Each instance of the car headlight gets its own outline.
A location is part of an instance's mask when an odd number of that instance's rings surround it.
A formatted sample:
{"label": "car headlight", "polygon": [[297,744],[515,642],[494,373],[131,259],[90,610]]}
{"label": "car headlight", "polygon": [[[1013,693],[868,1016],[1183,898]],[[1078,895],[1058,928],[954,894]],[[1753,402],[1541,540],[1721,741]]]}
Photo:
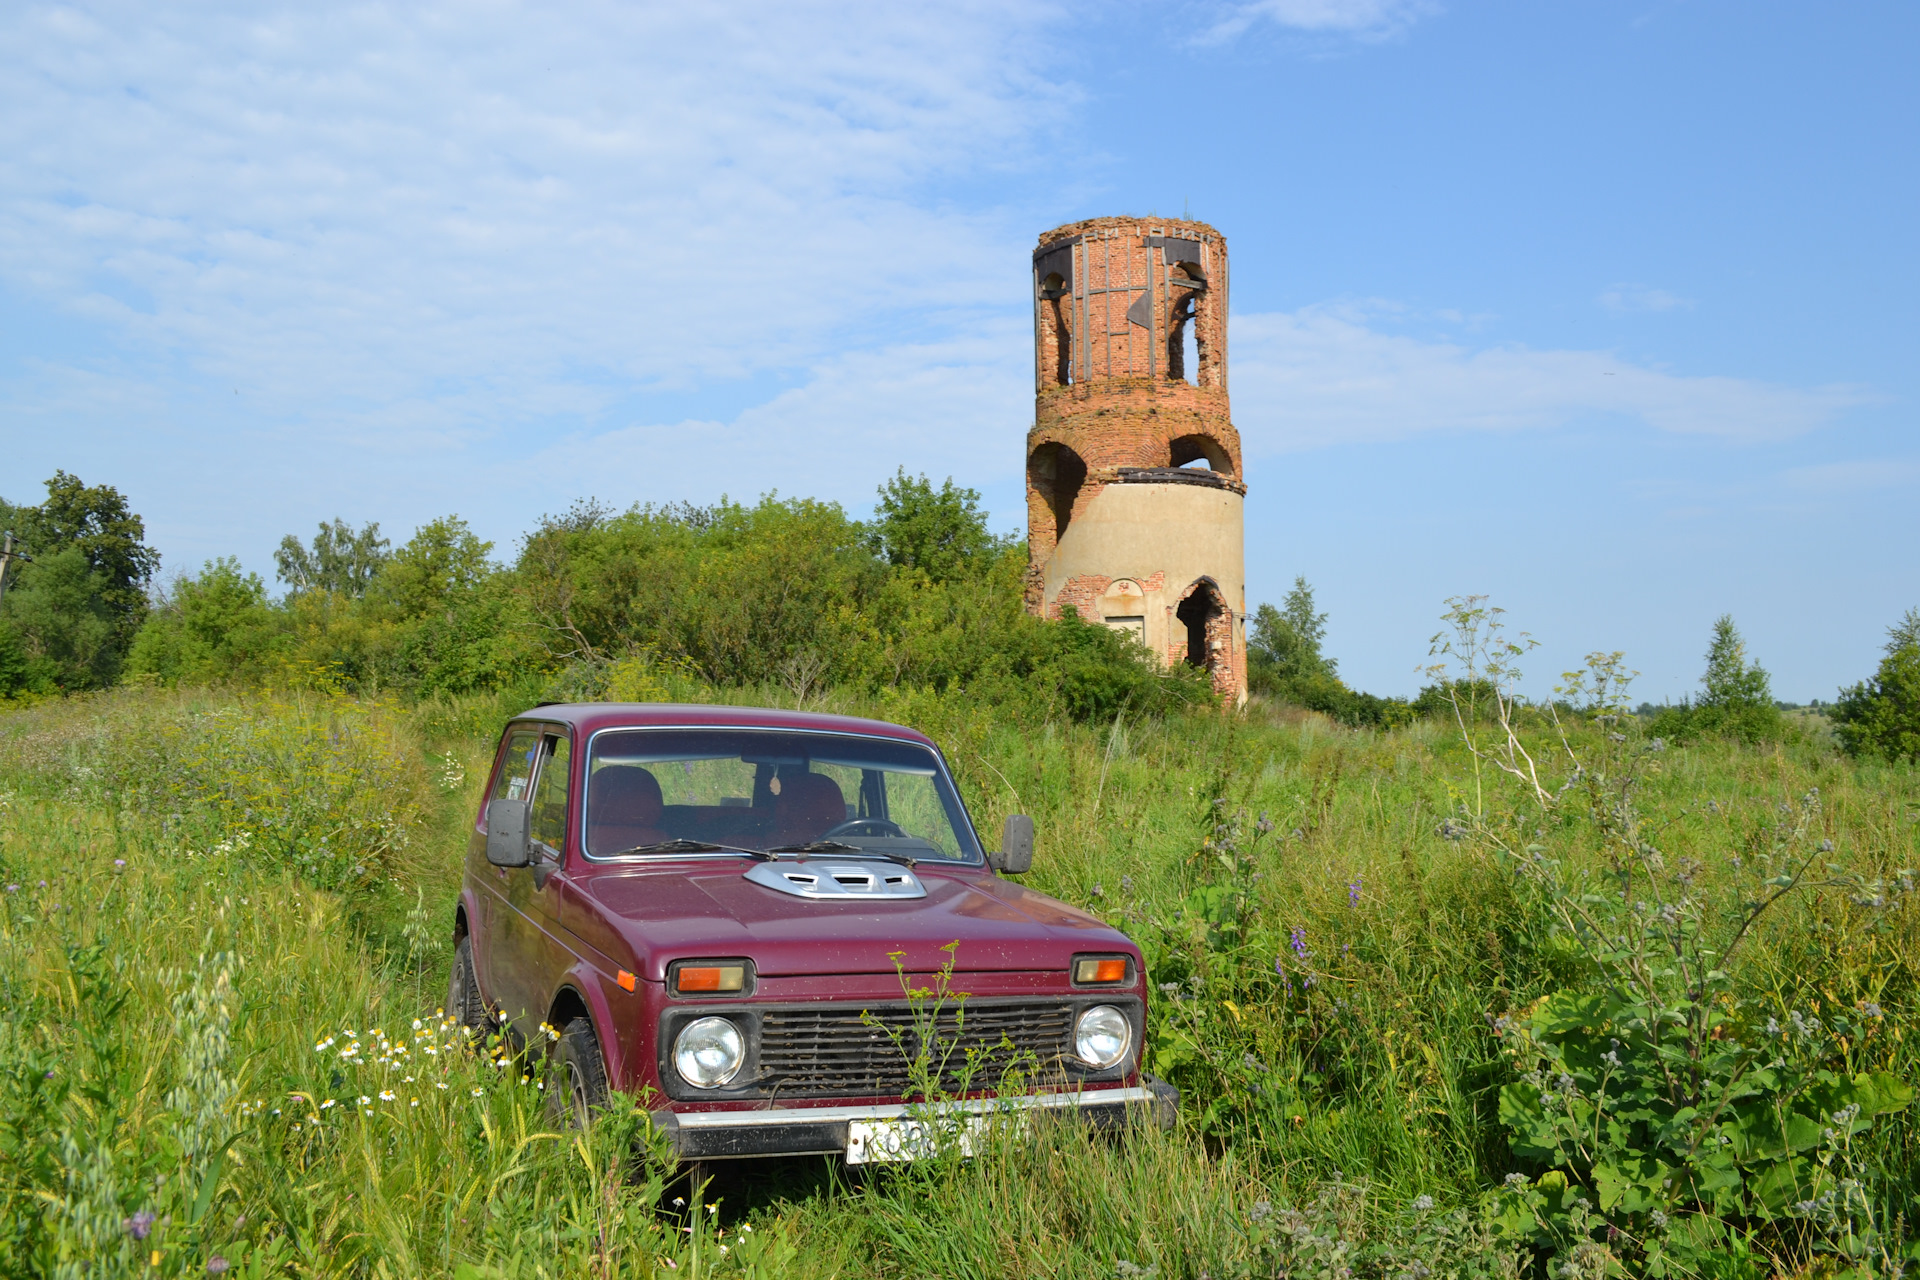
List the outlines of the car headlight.
{"label": "car headlight", "polygon": [[690,1084],[702,1088],[718,1088],[732,1080],[745,1060],[745,1042],[738,1027],[733,1021],[720,1017],[702,1017],[688,1024],[679,1034],[675,1042],[674,1061],[679,1074]]}
{"label": "car headlight", "polygon": [[1075,1029],[1075,1048],[1080,1059],[1094,1067],[1103,1069],[1112,1067],[1125,1057],[1131,1045],[1132,1026],[1122,1010],[1110,1005],[1098,1005],[1087,1009],[1079,1015]]}

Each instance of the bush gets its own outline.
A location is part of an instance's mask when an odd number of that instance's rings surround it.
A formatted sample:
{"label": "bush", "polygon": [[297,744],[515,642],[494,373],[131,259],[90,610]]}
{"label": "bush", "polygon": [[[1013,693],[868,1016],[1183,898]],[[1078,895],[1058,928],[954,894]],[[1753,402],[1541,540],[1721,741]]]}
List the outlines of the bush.
{"label": "bush", "polygon": [[1886,653],[1873,679],[1843,690],[1831,714],[1839,740],[1849,755],[1877,757],[1920,764],[1920,610],[1910,610],[1900,625],[1891,629]]}
{"label": "bush", "polygon": [[1705,737],[1722,737],[1749,743],[1776,740],[1786,736],[1787,726],[1771,693],[1769,675],[1762,667],[1747,660],[1744,641],[1730,615],[1722,615],[1714,625],[1699,697],[1661,708],[1646,726],[1650,735],[1675,743],[1686,743]]}
{"label": "bush", "polygon": [[1384,698],[1350,689],[1337,675],[1337,661],[1322,652],[1327,615],[1316,610],[1311,586],[1299,575],[1280,608],[1264,603],[1255,611],[1247,637],[1249,691],[1321,713],[1349,726],[1385,728],[1411,722],[1415,714],[1405,699]]}
{"label": "bush", "polygon": [[242,572],[236,559],[228,557],[207,562],[197,577],[180,576],[135,637],[127,663],[130,673],[150,675],[165,684],[260,683],[279,668],[286,647],[282,619],[267,602],[265,585],[257,575]]}

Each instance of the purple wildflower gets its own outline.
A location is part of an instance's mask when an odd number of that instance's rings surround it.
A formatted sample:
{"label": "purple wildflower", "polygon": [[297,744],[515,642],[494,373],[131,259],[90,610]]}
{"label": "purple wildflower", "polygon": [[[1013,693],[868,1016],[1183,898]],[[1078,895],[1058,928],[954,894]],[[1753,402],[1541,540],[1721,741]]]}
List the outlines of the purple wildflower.
{"label": "purple wildflower", "polygon": [[1284,979],[1286,976],[1286,970],[1284,966],[1284,956],[1276,958],[1274,966],[1275,972]]}
{"label": "purple wildflower", "polygon": [[123,1221],[123,1230],[136,1241],[147,1239],[156,1219],[156,1215],[150,1211],[142,1210]]}
{"label": "purple wildflower", "polygon": [[113,865],[117,868],[124,868],[126,864],[126,859],[113,859]]}
{"label": "purple wildflower", "polygon": [[1310,958],[1311,953],[1307,946],[1303,927],[1294,927],[1291,932],[1289,945],[1298,959],[1304,961]]}
{"label": "purple wildflower", "polygon": [[1349,901],[1350,908],[1355,908],[1359,905],[1363,879],[1362,875],[1356,875],[1355,879],[1348,885]]}

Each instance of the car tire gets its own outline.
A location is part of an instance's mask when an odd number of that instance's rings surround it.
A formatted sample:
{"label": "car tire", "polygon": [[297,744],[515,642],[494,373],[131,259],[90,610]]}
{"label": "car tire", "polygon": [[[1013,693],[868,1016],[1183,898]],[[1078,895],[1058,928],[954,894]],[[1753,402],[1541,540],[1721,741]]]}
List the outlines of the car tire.
{"label": "car tire", "polygon": [[604,1108],[608,1099],[609,1088],[597,1036],[590,1021],[583,1016],[572,1020],[562,1033],[554,1053],[554,1067],[548,1105],[555,1119],[574,1128],[586,1128],[594,1113]]}
{"label": "car tire", "polygon": [[478,985],[473,960],[471,935],[461,937],[456,946],[450,978],[446,1014],[476,1035],[485,1035],[491,1028],[491,1019]]}

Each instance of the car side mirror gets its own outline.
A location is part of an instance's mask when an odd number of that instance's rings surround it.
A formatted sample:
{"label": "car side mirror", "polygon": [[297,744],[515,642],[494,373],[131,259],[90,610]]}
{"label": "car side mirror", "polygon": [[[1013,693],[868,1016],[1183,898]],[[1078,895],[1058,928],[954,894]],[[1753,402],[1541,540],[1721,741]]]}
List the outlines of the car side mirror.
{"label": "car side mirror", "polygon": [[989,858],[992,868],[1007,874],[1023,874],[1030,870],[1032,864],[1035,830],[1033,819],[1027,815],[1017,814],[1006,818],[1000,850]]}
{"label": "car side mirror", "polygon": [[532,859],[529,838],[529,806],[528,801],[500,798],[490,801],[486,815],[487,839],[486,851],[489,863],[503,867],[525,867]]}

